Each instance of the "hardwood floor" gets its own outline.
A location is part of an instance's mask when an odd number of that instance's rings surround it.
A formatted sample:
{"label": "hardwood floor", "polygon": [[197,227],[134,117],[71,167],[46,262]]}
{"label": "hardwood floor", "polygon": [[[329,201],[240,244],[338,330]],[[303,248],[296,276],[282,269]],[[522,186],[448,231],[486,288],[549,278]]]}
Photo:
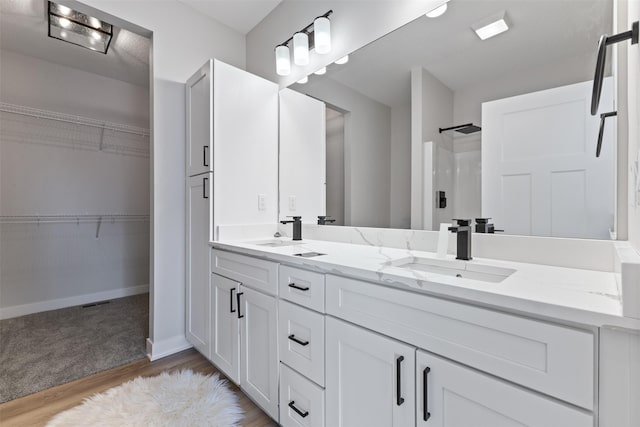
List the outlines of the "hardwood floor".
{"label": "hardwood floor", "polygon": [[[0,425],[4,427],[43,426],[52,417],[58,413],[77,405],[85,398],[113,387],[139,376],[153,376],[165,371],[188,369],[205,374],[217,372],[216,368],[195,350],[191,349],[153,362],[146,359],[99,373],[65,384],[20,398],[0,405]],[[231,387],[239,397],[240,404],[245,413],[241,426],[250,427],[275,426],[278,425],[272,420],[243,393],[232,383]]]}

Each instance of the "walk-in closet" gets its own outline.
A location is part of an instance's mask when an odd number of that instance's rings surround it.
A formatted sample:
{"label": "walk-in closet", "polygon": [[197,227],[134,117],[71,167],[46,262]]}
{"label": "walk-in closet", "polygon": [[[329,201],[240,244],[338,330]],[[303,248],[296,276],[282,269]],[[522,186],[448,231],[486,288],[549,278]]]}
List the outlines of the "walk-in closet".
{"label": "walk-in closet", "polygon": [[[0,403],[145,357],[149,318],[150,191],[150,39],[51,2],[2,0],[0,79]],[[89,33],[86,46],[77,38]],[[83,22],[92,24],[90,29],[79,28]]]}

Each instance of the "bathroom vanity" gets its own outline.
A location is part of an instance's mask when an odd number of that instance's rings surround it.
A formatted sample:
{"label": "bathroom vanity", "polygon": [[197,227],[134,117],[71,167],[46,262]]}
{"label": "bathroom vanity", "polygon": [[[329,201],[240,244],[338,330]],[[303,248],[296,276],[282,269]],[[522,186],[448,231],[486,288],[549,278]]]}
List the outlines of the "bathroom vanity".
{"label": "bathroom vanity", "polygon": [[[469,425],[598,426],[600,395],[600,332],[604,326],[634,331],[640,330],[640,320],[622,316],[622,305],[614,273],[484,259],[460,261],[450,256],[442,260],[433,253],[335,242],[306,240],[298,242],[284,238],[244,242],[213,242],[211,254],[211,330],[209,359],[282,426],[415,426]],[[323,255],[299,256],[315,252]]]}

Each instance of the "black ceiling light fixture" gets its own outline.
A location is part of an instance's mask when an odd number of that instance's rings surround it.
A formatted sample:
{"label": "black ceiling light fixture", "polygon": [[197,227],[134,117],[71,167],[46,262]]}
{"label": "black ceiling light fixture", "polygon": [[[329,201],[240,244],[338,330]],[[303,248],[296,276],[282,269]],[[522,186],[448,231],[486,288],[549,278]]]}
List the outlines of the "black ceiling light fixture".
{"label": "black ceiling light fixture", "polygon": [[71,9],[69,7],[48,1],[48,35],[53,38],[77,45],[106,55],[113,35],[113,26],[96,18]]}

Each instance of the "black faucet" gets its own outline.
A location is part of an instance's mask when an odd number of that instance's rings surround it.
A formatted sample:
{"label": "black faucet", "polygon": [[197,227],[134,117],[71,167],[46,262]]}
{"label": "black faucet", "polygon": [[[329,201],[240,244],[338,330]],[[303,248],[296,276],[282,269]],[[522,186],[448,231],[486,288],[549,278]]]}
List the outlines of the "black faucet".
{"label": "black faucet", "polygon": [[293,225],[293,236],[292,240],[297,241],[302,240],[302,225],[301,216],[290,216],[288,217],[293,218],[293,220],[285,221],[280,221],[281,224],[285,224],[292,223]]}
{"label": "black faucet", "polygon": [[471,240],[472,234],[471,225],[472,219],[454,219],[458,225],[456,226],[449,227],[448,230],[454,233],[457,233],[457,254],[456,259],[465,260],[472,260],[471,251]]}
{"label": "black faucet", "polygon": [[337,221],[329,216],[320,216],[316,217],[318,218],[317,224],[320,225],[325,225],[328,223],[335,223],[333,222]]}
{"label": "black faucet", "polygon": [[490,218],[476,218],[475,221],[476,221],[475,232],[478,233],[486,233],[493,234],[496,232],[502,232],[505,230],[501,230],[495,229],[494,223],[489,223]]}

